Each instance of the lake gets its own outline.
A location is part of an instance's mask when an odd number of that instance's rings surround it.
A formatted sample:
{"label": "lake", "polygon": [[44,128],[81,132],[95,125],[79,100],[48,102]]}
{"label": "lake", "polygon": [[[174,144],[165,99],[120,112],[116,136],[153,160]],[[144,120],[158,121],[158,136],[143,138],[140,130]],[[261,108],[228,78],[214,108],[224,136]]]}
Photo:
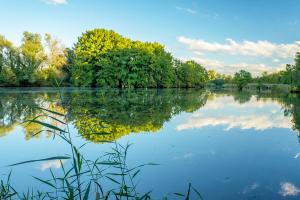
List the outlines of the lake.
{"label": "lake", "polygon": [[[59,91],[54,89],[46,89],[22,88],[20,89],[0,89],[0,152],[1,162],[0,171],[3,179],[12,169],[12,181],[16,188],[25,191],[29,188],[39,188],[41,184],[32,177],[50,177],[49,168],[56,172],[60,171],[61,165],[58,161],[49,161],[20,165],[12,168],[6,166],[14,163],[29,160],[69,154],[69,147],[61,139],[46,131],[42,132],[43,126],[34,123],[28,124],[22,122],[39,115],[42,110],[37,107],[42,107],[58,112],[65,112],[70,126],[73,140],[76,145],[81,145],[87,143],[81,152],[91,159],[95,159],[111,149],[113,145],[104,141],[116,139],[120,144],[132,144],[128,152],[128,165],[133,165],[152,162],[160,165],[144,167],[138,177],[138,190],[146,192],[153,189],[152,195],[158,199],[165,195],[176,192],[186,192],[189,182],[207,199],[299,199],[300,191],[300,148],[299,141],[300,119],[300,97],[290,94],[257,94],[219,91],[185,90],[170,89],[156,90],[119,90],[63,89]],[[56,125],[56,121],[43,117],[44,121]],[[113,131],[115,134],[106,134]]]}

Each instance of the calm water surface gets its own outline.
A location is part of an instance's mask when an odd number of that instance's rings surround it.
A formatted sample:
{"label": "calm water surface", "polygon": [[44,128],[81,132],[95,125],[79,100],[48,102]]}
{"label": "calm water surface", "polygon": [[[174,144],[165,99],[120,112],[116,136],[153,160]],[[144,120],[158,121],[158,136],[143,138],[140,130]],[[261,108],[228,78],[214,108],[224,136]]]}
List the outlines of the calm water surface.
{"label": "calm water surface", "polygon": [[[280,94],[261,94],[218,92],[208,92],[193,90],[76,90],[69,89],[62,91],[62,104],[57,102],[61,101],[57,90],[28,89],[17,90],[0,90],[0,156],[1,160],[0,171],[3,178],[11,170],[7,165],[21,161],[63,155],[70,151],[64,142],[50,134],[45,132],[35,135],[42,127],[35,124],[19,124],[24,120],[31,119],[40,113],[38,106],[51,109],[60,112],[67,112],[73,137],[76,144],[80,145],[89,141],[82,152],[91,159],[96,158],[111,148],[110,144],[104,144],[103,140],[117,139],[121,144],[134,143],[130,148],[128,164],[132,165],[150,162],[158,163],[158,166],[145,167],[139,177],[139,190],[146,192],[153,188],[153,195],[158,198],[173,192],[184,192],[190,182],[199,190],[205,199],[300,199],[300,147],[299,143],[300,117],[300,98],[294,95]],[[39,188],[40,184],[35,181],[31,176],[44,177],[49,176],[49,167],[58,172],[61,168],[59,161],[50,161],[19,166],[13,168],[13,185],[22,190],[29,188]],[[95,134],[101,132],[109,132],[115,130],[114,136]],[[43,119],[50,123],[56,123],[48,119]],[[105,122],[105,129],[101,124]]]}

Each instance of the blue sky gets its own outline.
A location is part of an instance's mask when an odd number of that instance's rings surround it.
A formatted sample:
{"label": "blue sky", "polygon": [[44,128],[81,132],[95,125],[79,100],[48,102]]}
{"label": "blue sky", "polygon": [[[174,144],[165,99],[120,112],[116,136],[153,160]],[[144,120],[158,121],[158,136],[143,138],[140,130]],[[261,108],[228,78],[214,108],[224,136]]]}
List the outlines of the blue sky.
{"label": "blue sky", "polygon": [[231,73],[243,68],[257,74],[263,71],[272,71],[280,69],[287,63],[293,62],[293,56],[300,48],[300,22],[299,1],[295,0],[186,0],[61,0],[0,0],[0,33],[16,43],[20,43],[23,31],[38,32],[42,34],[48,32],[60,39],[66,46],[71,47],[85,30],[96,28],[105,28],[112,29],[127,37],[144,41],[155,41],[165,44],[167,49],[175,56],[183,60],[193,59],[202,64],[209,69],[214,69],[220,72]]}

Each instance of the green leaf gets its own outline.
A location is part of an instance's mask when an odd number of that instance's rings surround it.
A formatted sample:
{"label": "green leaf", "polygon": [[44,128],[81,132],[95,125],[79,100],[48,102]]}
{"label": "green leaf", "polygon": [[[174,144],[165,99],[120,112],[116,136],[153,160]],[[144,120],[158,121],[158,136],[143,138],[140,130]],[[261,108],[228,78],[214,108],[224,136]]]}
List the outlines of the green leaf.
{"label": "green leaf", "polygon": [[32,177],[39,181],[52,187],[55,189],[57,189],[53,184],[48,181],[46,181],[36,177]]}
{"label": "green leaf", "polygon": [[179,196],[184,197],[186,195],[179,193],[175,193],[173,194]]}
{"label": "green leaf", "polygon": [[57,115],[62,116],[66,116],[64,114],[51,110],[40,107],[37,107],[37,108],[51,113]]}
{"label": "green leaf", "polygon": [[19,165],[24,164],[36,162],[46,161],[57,160],[63,160],[70,159],[70,157],[66,156],[58,156],[54,157],[51,157],[43,159],[39,159],[26,161],[21,162],[10,165],[8,166],[10,167]]}
{"label": "green leaf", "polygon": [[35,123],[36,123],[48,128],[53,129],[51,130],[56,130],[60,132],[67,133],[67,132],[53,125],[46,123],[36,120],[28,120],[24,122]]}
{"label": "green leaf", "polygon": [[83,200],[88,200],[89,196],[90,189],[91,183],[92,182],[90,182],[85,193]]}
{"label": "green leaf", "polygon": [[138,170],[134,173],[132,178],[134,178],[141,170],[140,169]]}

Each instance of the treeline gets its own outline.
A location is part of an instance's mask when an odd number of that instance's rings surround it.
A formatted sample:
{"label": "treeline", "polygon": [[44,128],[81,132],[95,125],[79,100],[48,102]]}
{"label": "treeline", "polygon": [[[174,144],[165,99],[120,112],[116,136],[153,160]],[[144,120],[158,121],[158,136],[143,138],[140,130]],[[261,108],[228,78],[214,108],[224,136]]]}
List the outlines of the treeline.
{"label": "treeline", "polygon": [[60,44],[58,40],[54,39],[47,33],[43,39],[39,34],[24,32],[22,42],[18,47],[4,37],[0,35],[0,86],[49,86],[56,82],[62,82],[64,79],[63,67],[67,65],[67,53],[65,48]]}
{"label": "treeline", "polygon": [[83,34],[72,49],[68,49],[63,47],[58,40],[46,34],[44,38],[39,34],[24,32],[22,42],[20,46],[16,47],[4,37],[0,35],[0,86],[51,86],[56,85],[65,86],[88,87],[132,88],[159,88],[182,87],[204,87],[209,78],[206,69],[199,64],[193,61],[183,62],[173,58],[171,54],[165,50],[164,46],[158,43],[153,43],[130,40],[110,30],[100,29],[94,29]]}
{"label": "treeline", "polygon": [[70,82],[75,86],[104,87],[133,88],[158,88],[181,87],[203,87],[208,80],[208,76],[205,68],[193,61],[182,62],[174,59],[170,53],[165,50],[164,46],[158,43],[154,43],[134,41],[124,37],[118,34],[113,31],[101,29],[96,29],[84,33],[79,39],[74,48],[74,59],[71,64],[70,70],[71,74],[71,78]]}
{"label": "treeline", "polygon": [[295,92],[300,90],[300,54],[296,53],[295,64],[286,66],[286,70],[269,74],[266,72],[258,77],[253,77],[250,72],[242,70],[234,74],[234,76],[219,74],[212,70],[207,71],[203,66],[193,61],[182,61],[175,58],[167,51],[163,45],[155,43],[136,41],[126,38],[111,30],[99,29],[95,29],[83,33],[78,39],[73,48],[66,48],[56,39],[47,34],[43,37],[39,34],[34,33],[24,32],[22,41],[19,47],[10,42],[4,36],[0,36],[0,86],[65,86],[88,87],[121,88],[190,88],[194,87],[201,88],[208,84],[220,87],[227,83],[234,84],[241,90],[249,83],[268,84],[289,84]]}
{"label": "treeline", "polygon": [[295,63],[292,65],[287,63],[285,70],[278,71],[273,73],[263,72],[262,75],[255,77],[249,72],[245,70],[241,70],[237,72],[232,76],[219,74],[214,71],[210,70],[208,72],[209,79],[209,83],[214,85],[216,87],[222,87],[226,84],[235,84],[240,91],[247,85],[251,83],[256,83],[259,91],[262,88],[264,84],[283,84],[290,85],[290,91],[300,92],[300,53],[296,53],[295,60],[294,58]]}

